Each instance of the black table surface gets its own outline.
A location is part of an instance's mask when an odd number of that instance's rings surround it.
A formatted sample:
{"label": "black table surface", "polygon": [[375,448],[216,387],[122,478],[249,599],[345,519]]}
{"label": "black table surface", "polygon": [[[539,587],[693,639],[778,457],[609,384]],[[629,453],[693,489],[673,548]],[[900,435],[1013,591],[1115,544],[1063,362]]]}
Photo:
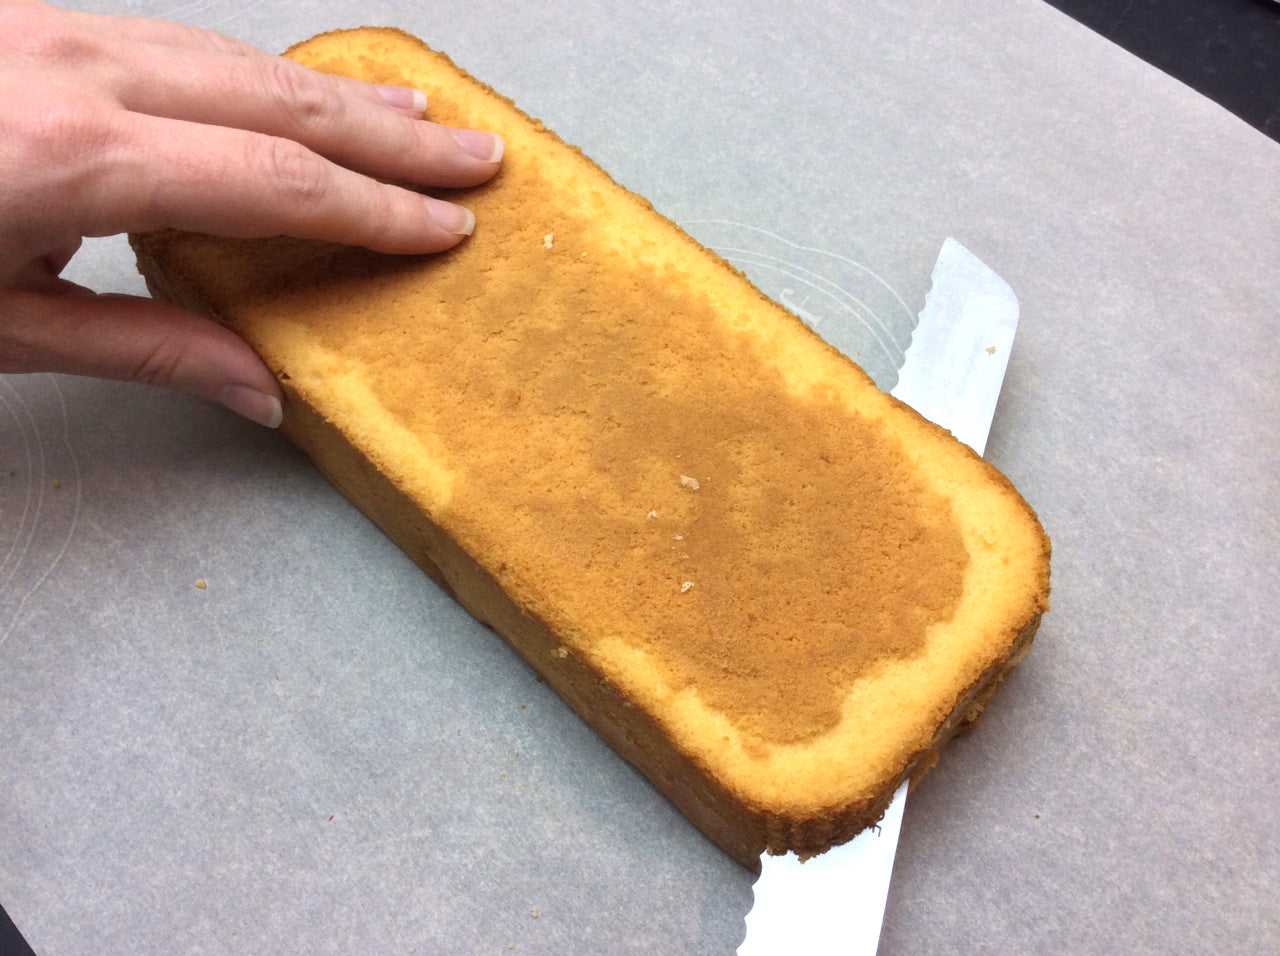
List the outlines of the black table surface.
{"label": "black table surface", "polygon": [[1280,3],[1275,0],[1048,0],[1053,6],[1137,56],[1205,95],[1275,140],[1280,141]]}
{"label": "black table surface", "polygon": [[[1052,5],[1128,51],[1208,97],[1280,143],[1280,3],[1275,0],[1048,0]],[[27,954],[32,952],[5,913],[0,907],[0,956]]]}

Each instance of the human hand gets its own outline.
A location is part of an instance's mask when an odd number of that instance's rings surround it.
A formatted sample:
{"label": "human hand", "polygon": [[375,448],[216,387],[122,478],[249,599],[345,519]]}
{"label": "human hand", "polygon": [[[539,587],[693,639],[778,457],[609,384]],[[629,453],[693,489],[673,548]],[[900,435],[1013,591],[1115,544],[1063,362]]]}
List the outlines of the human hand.
{"label": "human hand", "polygon": [[274,427],[281,419],[281,392],[272,374],[240,338],[213,321],[148,298],[94,293],[59,276],[84,238],[168,227],[241,238],[284,235],[341,242],[396,254],[430,253],[452,247],[474,229],[474,215],[457,205],[377,180],[441,187],[475,186],[495,174],[502,156],[502,139],[483,131],[450,129],[424,120],[425,94],[326,76],[220,35],[161,21],[68,12],[34,0],[0,0],[0,372],[51,371],[129,380],[182,389],[221,403],[250,419]]}

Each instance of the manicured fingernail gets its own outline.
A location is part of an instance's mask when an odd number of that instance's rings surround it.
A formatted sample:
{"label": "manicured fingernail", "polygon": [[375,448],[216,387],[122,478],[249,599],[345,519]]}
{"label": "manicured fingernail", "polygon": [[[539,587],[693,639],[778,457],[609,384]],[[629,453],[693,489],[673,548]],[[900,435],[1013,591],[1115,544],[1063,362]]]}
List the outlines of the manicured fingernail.
{"label": "manicured fingernail", "polygon": [[224,387],[217,396],[219,403],[234,412],[254,422],[269,428],[277,428],[281,423],[283,415],[281,403],[277,397],[245,385],[233,384]]}
{"label": "manicured fingernail", "polygon": [[394,108],[420,115],[424,113],[427,107],[427,96],[425,92],[414,88],[395,86],[377,86],[376,88],[386,103]]}
{"label": "manicured fingernail", "polygon": [[450,129],[451,134],[461,147],[469,154],[486,162],[495,163],[500,161],[504,153],[505,143],[501,137],[495,134],[479,130],[461,129]]}
{"label": "manicured fingernail", "polygon": [[475,216],[470,210],[456,204],[430,197],[425,197],[429,214],[434,222],[442,228],[456,235],[469,236],[473,233],[476,223]]}

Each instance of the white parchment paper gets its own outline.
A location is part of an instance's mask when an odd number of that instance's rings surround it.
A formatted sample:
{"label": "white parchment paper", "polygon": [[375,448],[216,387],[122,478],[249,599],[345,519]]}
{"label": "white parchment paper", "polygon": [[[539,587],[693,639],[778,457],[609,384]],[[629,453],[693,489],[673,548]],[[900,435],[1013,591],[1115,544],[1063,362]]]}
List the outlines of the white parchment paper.
{"label": "white parchment paper", "polygon": [[[1055,543],[1053,605],[1030,657],[1001,691],[976,734],[954,745],[909,801],[884,930],[882,952],[1111,952],[1275,952],[1280,946],[1274,903],[1280,870],[1277,761],[1276,523],[1280,341],[1280,148],[1222,110],[1035,0],[779,5],[584,2],[571,5],[201,2],[141,0],[92,8],[172,16],[277,49],[326,28],[394,23],[420,35],[543,120],[678,222],[739,222],[807,250],[860,263],[916,313],[942,237],[955,236],[1017,289],[1023,317],[987,453],[1037,508]],[[41,376],[0,379],[0,886],[0,901],[41,954],[217,952],[733,952],[751,901],[751,877],[709,844],[493,637],[463,614],[277,437],[191,399],[123,385]],[[99,289],[140,289],[122,242],[88,243],[70,275]]]}

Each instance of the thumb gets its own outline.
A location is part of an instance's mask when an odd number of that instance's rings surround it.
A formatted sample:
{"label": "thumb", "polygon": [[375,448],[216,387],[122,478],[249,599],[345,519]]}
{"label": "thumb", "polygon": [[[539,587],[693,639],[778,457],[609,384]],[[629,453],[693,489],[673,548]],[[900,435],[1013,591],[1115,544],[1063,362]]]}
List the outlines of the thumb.
{"label": "thumb", "polygon": [[19,288],[0,291],[0,372],[48,371],[138,382],[181,390],[218,402],[244,417],[268,427],[277,427],[282,419],[281,391],[272,373],[241,338],[214,321],[155,300],[135,296],[108,294],[98,295],[58,279],[58,291],[37,291]]}

